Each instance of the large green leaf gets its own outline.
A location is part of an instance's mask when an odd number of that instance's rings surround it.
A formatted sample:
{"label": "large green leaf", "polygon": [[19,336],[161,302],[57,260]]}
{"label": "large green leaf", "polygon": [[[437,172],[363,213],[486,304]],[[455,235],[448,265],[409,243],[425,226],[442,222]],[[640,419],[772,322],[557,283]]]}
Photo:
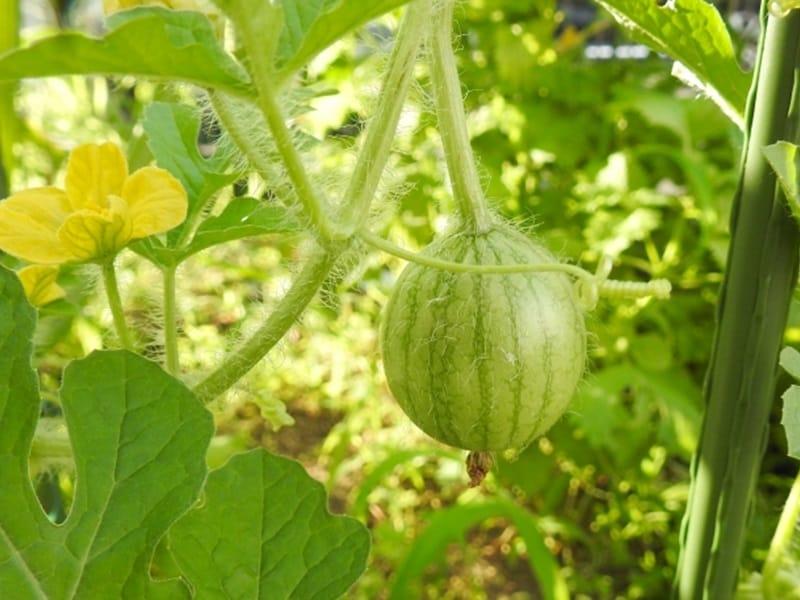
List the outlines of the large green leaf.
{"label": "large green leaf", "polygon": [[259,0],[214,0],[215,4],[229,16],[241,34],[251,63],[259,69],[275,69],[275,83],[283,82],[315,56],[350,31],[393,9],[406,4],[410,0],[375,0],[369,3],[358,0],[286,0],[277,5]]}
{"label": "large green leaf", "polygon": [[60,398],[72,443],[77,475],[76,491],[70,515],[60,527],[49,522],[35,497],[28,474],[28,456],[39,409],[37,378],[30,365],[31,342],[35,319],[14,273],[0,268],[0,488],[0,597],[18,600],[76,598],[188,598],[188,591],[180,581],[154,582],[148,575],[153,549],[170,524],[186,511],[197,497],[205,474],[205,452],[213,431],[212,418],[185,386],[161,370],[156,364],[126,351],[96,352],[66,367]]}
{"label": "large green leaf", "polygon": [[677,61],[673,73],[689,84],[699,88],[706,94],[739,126],[743,127],[744,120],[743,115],[751,77],[742,71],[736,60],[731,39],[723,21],[715,7],[704,0],[672,0],[661,5],[653,0],[595,0],[601,5],[621,24],[632,31],[634,38]]}
{"label": "large green leaf", "polygon": [[0,80],[6,80],[74,74],[137,75],[170,82],[181,80],[205,87],[222,88],[238,94],[250,93],[249,79],[245,71],[218,43],[208,18],[196,12],[169,10],[157,7],[142,7],[114,15],[108,22],[111,29],[100,39],[91,38],[76,32],[64,32],[33,43],[29,46],[0,55]]}
{"label": "large green leaf", "polygon": [[188,513],[173,526],[169,534],[170,548],[180,568],[191,580],[198,598],[257,599],[299,598],[332,599],[342,595],[364,570],[369,548],[369,536],[363,525],[350,517],[332,516],[327,512],[325,494],[321,484],[310,478],[299,463],[256,450],[233,457],[225,466],[209,474],[202,505]]}

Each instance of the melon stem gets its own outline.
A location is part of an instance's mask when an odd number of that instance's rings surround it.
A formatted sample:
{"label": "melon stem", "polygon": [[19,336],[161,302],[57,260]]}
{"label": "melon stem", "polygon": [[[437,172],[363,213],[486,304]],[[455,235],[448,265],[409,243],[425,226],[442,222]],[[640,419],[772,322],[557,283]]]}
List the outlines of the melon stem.
{"label": "melon stem", "polygon": [[481,187],[469,138],[462,98],[462,93],[452,46],[453,1],[443,0],[433,14],[433,27],[430,46],[431,64],[431,76],[438,124],[453,193],[466,224],[477,233],[485,233],[493,226],[493,220]]}

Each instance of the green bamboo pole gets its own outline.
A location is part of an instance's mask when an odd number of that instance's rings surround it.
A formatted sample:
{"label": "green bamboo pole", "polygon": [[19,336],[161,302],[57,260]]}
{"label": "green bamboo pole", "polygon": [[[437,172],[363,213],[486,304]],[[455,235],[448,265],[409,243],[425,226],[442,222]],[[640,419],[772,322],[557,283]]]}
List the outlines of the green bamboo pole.
{"label": "green bamboo pole", "polygon": [[747,132],[738,189],[734,199],[731,223],[731,240],[726,271],[719,299],[714,344],[705,390],[705,414],[698,449],[692,461],[692,482],[681,534],[681,548],[673,596],[681,600],[726,600],[734,595],[750,507],[767,438],[768,419],[775,393],[776,367],[791,298],[796,284],[800,245],[797,224],[792,220],[773,173],[763,156],[762,147],[792,135],[788,114],[800,56],[800,10],[784,18],[767,17],[762,10],[762,30],[757,63],[747,109]]}

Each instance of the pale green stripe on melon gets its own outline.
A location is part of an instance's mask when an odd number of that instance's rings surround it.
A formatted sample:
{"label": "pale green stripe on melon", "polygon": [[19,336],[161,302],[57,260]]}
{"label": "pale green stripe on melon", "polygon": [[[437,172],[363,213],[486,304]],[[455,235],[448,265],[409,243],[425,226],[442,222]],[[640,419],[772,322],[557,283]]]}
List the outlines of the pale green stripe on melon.
{"label": "pale green stripe on melon", "polygon": [[[435,296],[436,303],[429,306],[429,317],[434,326],[428,346],[428,370],[430,377],[429,384],[432,422],[431,429],[422,426],[423,430],[439,432],[435,437],[457,446],[463,443],[458,425],[459,415],[453,413],[452,406],[460,406],[450,378],[454,367],[454,355],[457,349],[451,341],[451,336],[457,335],[459,331],[454,331],[446,311],[458,299],[456,294],[463,279],[462,275],[439,271],[436,279]],[[456,250],[455,259],[460,262],[468,259],[469,247],[458,243]],[[425,364],[418,364],[419,371],[424,372]],[[433,368],[438,363],[440,369]],[[424,272],[430,270],[421,268]]]}
{"label": "pale green stripe on melon", "polygon": [[[537,275],[520,274],[505,279],[505,283],[509,305],[515,307],[515,311],[512,326],[514,330],[506,335],[514,338],[516,351],[514,360],[523,365],[545,361],[538,365],[535,372],[529,368],[521,371],[519,384],[512,390],[513,413],[510,419],[512,423],[505,444],[509,447],[521,447],[535,421],[541,413],[544,404],[550,393],[551,382],[547,377],[550,367],[548,360],[551,344],[549,332],[544,321],[541,317],[541,306],[549,301],[547,294],[542,294],[543,289]],[[511,255],[515,262],[540,262],[553,260],[547,253],[537,251],[536,247],[520,245],[516,240],[504,238],[498,244],[505,256]],[[545,375],[545,384],[542,390],[542,375]],[[525,347],[520,344],[524,337]]]}
{"label": "pale green stripe on melon", "polygon": [[[473,347],[474,359],[477,363],[477,383],[481,399],[478,415],[468,432],[471,443],[475,442],[479,443],[486,449],[489,445],[490,425],[494,410],[495,388],[494,373],[486,367],[491,364],[486,354],[489,350],[486,337],[487,333],[484,317],[491,308],[485,304],[486,298],[485,289],[487,282],[482,275],[472,275],[473,286],[475,290],[475,301],[473,337]],[[487,264],[485,254],[478,248],[486,245],[485,241],[476,236],[471,240],[476,264]],[[479,436],[480,442],[476,441]]]}
{"label": "pale green stripe on melon", "polygon": [[[521,346],[518,325],[518,320],[515,315],[514,330],[509,337],[512,343],[511,348],[507,350],[502,348],[500,350],[507,353],[503,358],[509,361],[513,368],[513,372],[508,382],[511,392],[511,412],[508,425],[511,427],[507,434],[507,441],[511,447],[516,445],[519,428],[519,423],[523,405],[524,379],[525,374],[520,365]],[[501,287],[506,306],[514,306],[518,305],[517,292],[517,287],[528,278],[523,275],[516,275],[508,277],[496,278],[497,282],[489,282]],[[515,264],[531,260],[531,256],[519,253],[517,249],[505,243],[504,252],[513,256]],[[497,249],[493,248],[493,264],[502,264],[503,256],[499,255]],[[501,427],[505,427],[505,423],[500,422]],[[520,308],[525,311],[525,306]]]}

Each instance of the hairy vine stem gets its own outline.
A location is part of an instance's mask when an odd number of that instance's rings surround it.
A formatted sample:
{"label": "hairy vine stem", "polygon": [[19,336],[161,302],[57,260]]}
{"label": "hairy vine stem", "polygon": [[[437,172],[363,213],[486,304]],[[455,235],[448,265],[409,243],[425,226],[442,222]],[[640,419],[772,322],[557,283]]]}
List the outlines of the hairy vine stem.
{"label": "hairy vine stem", "polygon": [[163,327],[165,354],[165,367],[167,372],[175,376],[179,375],[180,367],[178,349],[176,277],[177,264],[162,268],[163,292]]}
{"label": "hairy vine stem", "polygon": [[431,76],[436,106],[437,118],[449,174],[454,195],[464,218],[469,226],[479,233],[487,231],[492,227],[493,220],[481,187],[469,139],[460,83],[452,45],[453,0],[441,0],[433,17],[433,32],[431,38]]}
{"label": "hairy vine stem", "polygon": [[343,208],[342,222],[347,231],[354,232],[363,224],[369,213],[369,208],[390,153],[393,140],[392,133],[396,131],[403,105],[414,76],[414,67],[423,35],[428,30],[431,13],[431,4],[429,0],[417,0],[407,5],[389,61],[389,66],[382,85],[379,100],[366,132],[366,138],[362,147],[345,195],[346,204]]}
{"label": "hairy vine stem", "polygon": [[[276,27],[280,20],[275,18],[280,6],[268,3],[252,16],[238,10],[234,12],[233,19],[247,56],[247,65],[257,93],[256,105],[261,112],[273,138],[297,197],[320,239],[324,242],[339,240],[348,237],[331,214],[329,201],[321,195],[310,179],[278,102],[279,87],[276,80],[273,62],[277,32]],[[256,154],[247,142],[247,135],[237,134],[236,141],[248,148],[248,157]]]}
{"label": "hairy vine stem", "polygon": [[318,247],[309,258],[289,289],[265,322],[238,348],[222,361],[216,369],[193,389],[201,402],[208,403],[231,387],[257,364],[284,335],[299,317],[312,299],[334,265],[343,248],[324,249]]}
{"label": "hairy vine stem", "polygon": [[273,91],[270,83],[257,83],[259,94],[258,105],[262,112],[274,138],[277,149],[282,158],[290,179],[294,185],[295,191],[306,213],[322,239],[331,241],[348,237],[347,233],[341,230],[340,226],[330,215],[327,201],[320,196],[309,178]]}
{"label": "hairy vine stem", "polygon": [[118,284],[113,257],[101,263],[102,276],[109,306],[119,341],[123,348],[134,351],[134,344],[132,335],[126,321]]}

